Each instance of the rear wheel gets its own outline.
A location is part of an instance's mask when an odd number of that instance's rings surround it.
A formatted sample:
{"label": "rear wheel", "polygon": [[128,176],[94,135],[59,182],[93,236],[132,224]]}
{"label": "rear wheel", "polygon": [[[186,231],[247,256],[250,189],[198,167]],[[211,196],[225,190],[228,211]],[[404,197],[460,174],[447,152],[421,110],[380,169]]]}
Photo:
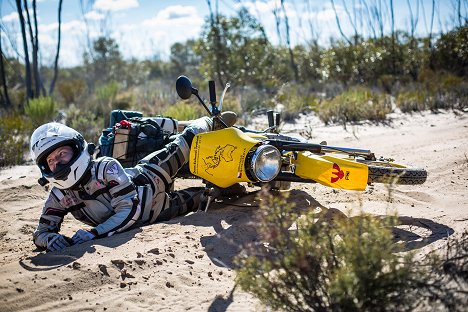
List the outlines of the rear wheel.
{"label": "rear wheel", "polygon": [[369,174],[368,181],[370,183],[391,183],[407,185],[413,185],[422,184],[426,181],[427,177],[427,171],[422,168],[415,168],[384,161],[372,161],[368,162],[365,162],[368,167]]}

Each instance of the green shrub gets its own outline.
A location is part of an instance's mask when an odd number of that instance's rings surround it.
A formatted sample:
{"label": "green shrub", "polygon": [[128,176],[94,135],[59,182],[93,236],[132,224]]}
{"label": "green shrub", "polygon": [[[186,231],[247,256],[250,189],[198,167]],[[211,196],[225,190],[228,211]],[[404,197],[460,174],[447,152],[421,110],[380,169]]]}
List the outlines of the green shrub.
{"label": "green shrub", "polygon": [[319,103],[319,99],[315,96],[310,94],[305,86],[301,85],[293,84],[284,84],[277,94],[274,99],[275,102],[283,105],[284,107],[282,114],[283,119],[287,121],[293,121],[302,113],[308,112],[312,110],[317,110]]}
{"label": "green shrub", "polygon": [[32,129],[32,125],[28,119],[18,114],[11,114],[0,117],[0,140],[2,143],[2,147],[0,150],[0,167],[16,165],[21,164],[24,160],[24,156],[28,149],[29,136],[30,136]]}
{"label": "green shrub", "polygon": [[425,70],[420,73],[418,78],[418,82],[407,85],[404,89],[397,93],[396,98],[396,105],[404,112],[411,112],[427,110],[431,110],[435,111],[439,109],[463,109],[468,106],[468,82],[462,78],[446,72],[434,72],[429,70]]}
{"label": "green shrub", "polygon": [[68,104],[77,103],[77,99],[82,95],[85,89],[85,81],[78,79],[74,79],[72,80],[62,80],[58,82],[57,87],[58,90],[61,96],[64,100],[66,104]]}
{"label": "green shrub", "polygon": [[192,120],[200,117],[204,115],[203,114],[200,108],[202,106],[198,105],[194,105],[192,102],[191,104],[184,102],[177,102],[177,103],[171,106],[169,106],[164,110],[162,115],[166,116],[171,117],[178,120]]}
{"label": "green shrub", "polygon": [[468,39],[468,23],[465,22],[464,26],[456,28],[440,36],[435,45],[435,48],[430,57],[431,63],[435,69],[440,70],[440,69],[449,71],[457,75],[467,77],[468,75],[468,47],[467,43]]}
{"label": "green shrub", "polygon": [[118,83],[113,81],[107,84],[100,87],[96,88],[95,93],[95,97],[96,101],[93,103],[88,103],[88,106],[92,106],[90,108],[96,116],[108,116],[113,109],[113,105],[115,101],[119,91],[120,87]]}
{"label": "green shrub", "polygon": [[396,98],[396,104],[404,113],[422,111],[428,108],[428,103],[430,99],[427,92],[420,90],[416,90],[412,91],[403,91],[398,94]]}
{"label": "green shrub", "polygon": [[[242,289],[253,294],[273,310],[296,311],[409,311],[424,303],[437,303],[453,310],[463,310],[464,292],[455,290],[450,286],[451,282],[437,277],[450,275],[441,271],[441,263],[436,256],[430,258],[432,262],[418,262],[411,253],[400,255],[401,248],[393,242],[391,227],[397,224],[397,217],[378,218],[362,213],[354,217],[328,218],[323,214],[308,212],[301,215],[294,208],[294,204],[287,201],[287,197],[268,194],[264,191],[260,199],[261,207],[255,225],[258,239],[244,247],[244,251],[236,258],[237,268],[237,281]],[[456,262],[460,255],[455,255],[452,259],[454,270],[462,280],[466,261],[466,250],[464,250],[464,260]]]}
{"label": "green shrub", "polygon": [[[66,124],[72,128],[80,132],[88,143],[92,142],[97,143],[100,134],[102,130],[102,125],[108,120],[103,117],[97,117],[92,111],[88,111],[79,109],[74,105],[71,105],[66,113]],[[105,117],[108,118],[108,116]]]}
{"label": "green shrub", "polygon": [[55,103],[51,97],[38,97],[40,98],[30,99],[25,108],[25,112],[31,120],[33,125],[36,127],[45,123],[52,121],[57,114],[56,107]]}
{"label": "green shrub", "polygon": [[386,115],[392,111],[390,97],[383,94],[373,92],[369,89],[362,87],[358,87],[344,92],[330,100],[325,100],[320,104],[318,114],[321,119],[327,124],[333,122],[343,123],[345,125],[349,122],[355,122],[363,120],[382,121],[386,119]]}

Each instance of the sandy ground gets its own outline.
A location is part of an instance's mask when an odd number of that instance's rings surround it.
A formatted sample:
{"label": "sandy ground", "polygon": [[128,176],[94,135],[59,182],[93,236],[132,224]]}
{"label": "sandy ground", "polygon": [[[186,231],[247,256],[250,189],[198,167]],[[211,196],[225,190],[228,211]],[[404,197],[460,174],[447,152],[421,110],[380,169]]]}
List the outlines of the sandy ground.
{"label": "sandy ground", "polygon": [[[38,170],[32,165],[0,170],[0,311],[42,311],[56,309],[71,311],[116,311],[127,310],[180,311],[251,311],[262,310],[260,303],[250,295],[236,288],[233,259],[239,252],[238,244],[255,239],[252,218],[258,208],[254,193],[240,199],[214,204],[208,213],[197,213],[175,219],[170,222],[141,227],[119,235],[86,243],[60,252],[46,253],[37,251],[31,240],[47,192],[37,184]],[[313,117],[303,117],[295,124],[285,126],[285,132],[307,132],[315,142],[326,141],[330,144],[371,149],[378,156],[394,157],[399,162],[424,167],[430,173],[427,182],[420,186],[397,186],[391,190],[392,200],[388,202],[389,188],[383,185],[372,185],[364,192],[339,191],[314,184],[294,184],[290,197],[300,208],[309,209],[319,206],[338,209],[349,214],[349,209],[359,210],[359,200],[365,211],[381,216],[395,210],[406,225],[395,232],[419,255],[442,248],[449,237],[456,237],[468,228],[468,117],[466,113],[443,112],[436,114],[393,115],[388,125],[365,124],[344,128],[339,126],[325,127]],[[70,236],[81,226],[79,222],[67,216],[62,226],[63,233]],[[182,180],[177,183],[178,188],[199,184],[196,180]]]}

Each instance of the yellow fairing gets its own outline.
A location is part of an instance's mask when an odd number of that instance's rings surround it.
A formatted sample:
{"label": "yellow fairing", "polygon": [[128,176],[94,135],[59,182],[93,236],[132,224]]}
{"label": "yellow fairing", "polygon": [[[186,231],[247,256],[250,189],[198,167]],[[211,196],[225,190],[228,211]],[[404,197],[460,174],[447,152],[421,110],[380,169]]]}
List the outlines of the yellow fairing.
{"label": "yellow fairing", "polygon": [[195,135],[190,152],[190,171],[194,174],[218,186],[225,188],[230,186],[238,182],[252,182],[246,177],[245,166],[245,158],[250,149],[258,143],[258,140],[252,138],[235,128],[226,128],[226,129]]}
{"label": "yellow fairing", "polygon": [[295,173],[299,177],[316,181],[326,186],[342,189],[362,191],[366,188],[368,179],[368,169],[366,165],[357,162],[331,156],[327,155],[323,156],[312,155],[304,155],[304,153],[298,153],[295,163],[296,166]]}

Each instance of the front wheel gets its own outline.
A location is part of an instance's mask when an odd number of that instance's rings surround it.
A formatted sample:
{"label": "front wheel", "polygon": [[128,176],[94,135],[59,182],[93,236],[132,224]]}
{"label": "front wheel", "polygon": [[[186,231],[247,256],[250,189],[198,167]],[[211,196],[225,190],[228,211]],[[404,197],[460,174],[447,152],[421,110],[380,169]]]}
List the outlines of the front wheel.
{"label": "front wheel", "polygon": [[392,183],[404,185],[415,185],[422,184],[426,181],[427,177],[427,171],[422,168],[418,168],[410,167],[389,162],[381,161],[373,161],[364,163],[368,166],[368,183]]}

